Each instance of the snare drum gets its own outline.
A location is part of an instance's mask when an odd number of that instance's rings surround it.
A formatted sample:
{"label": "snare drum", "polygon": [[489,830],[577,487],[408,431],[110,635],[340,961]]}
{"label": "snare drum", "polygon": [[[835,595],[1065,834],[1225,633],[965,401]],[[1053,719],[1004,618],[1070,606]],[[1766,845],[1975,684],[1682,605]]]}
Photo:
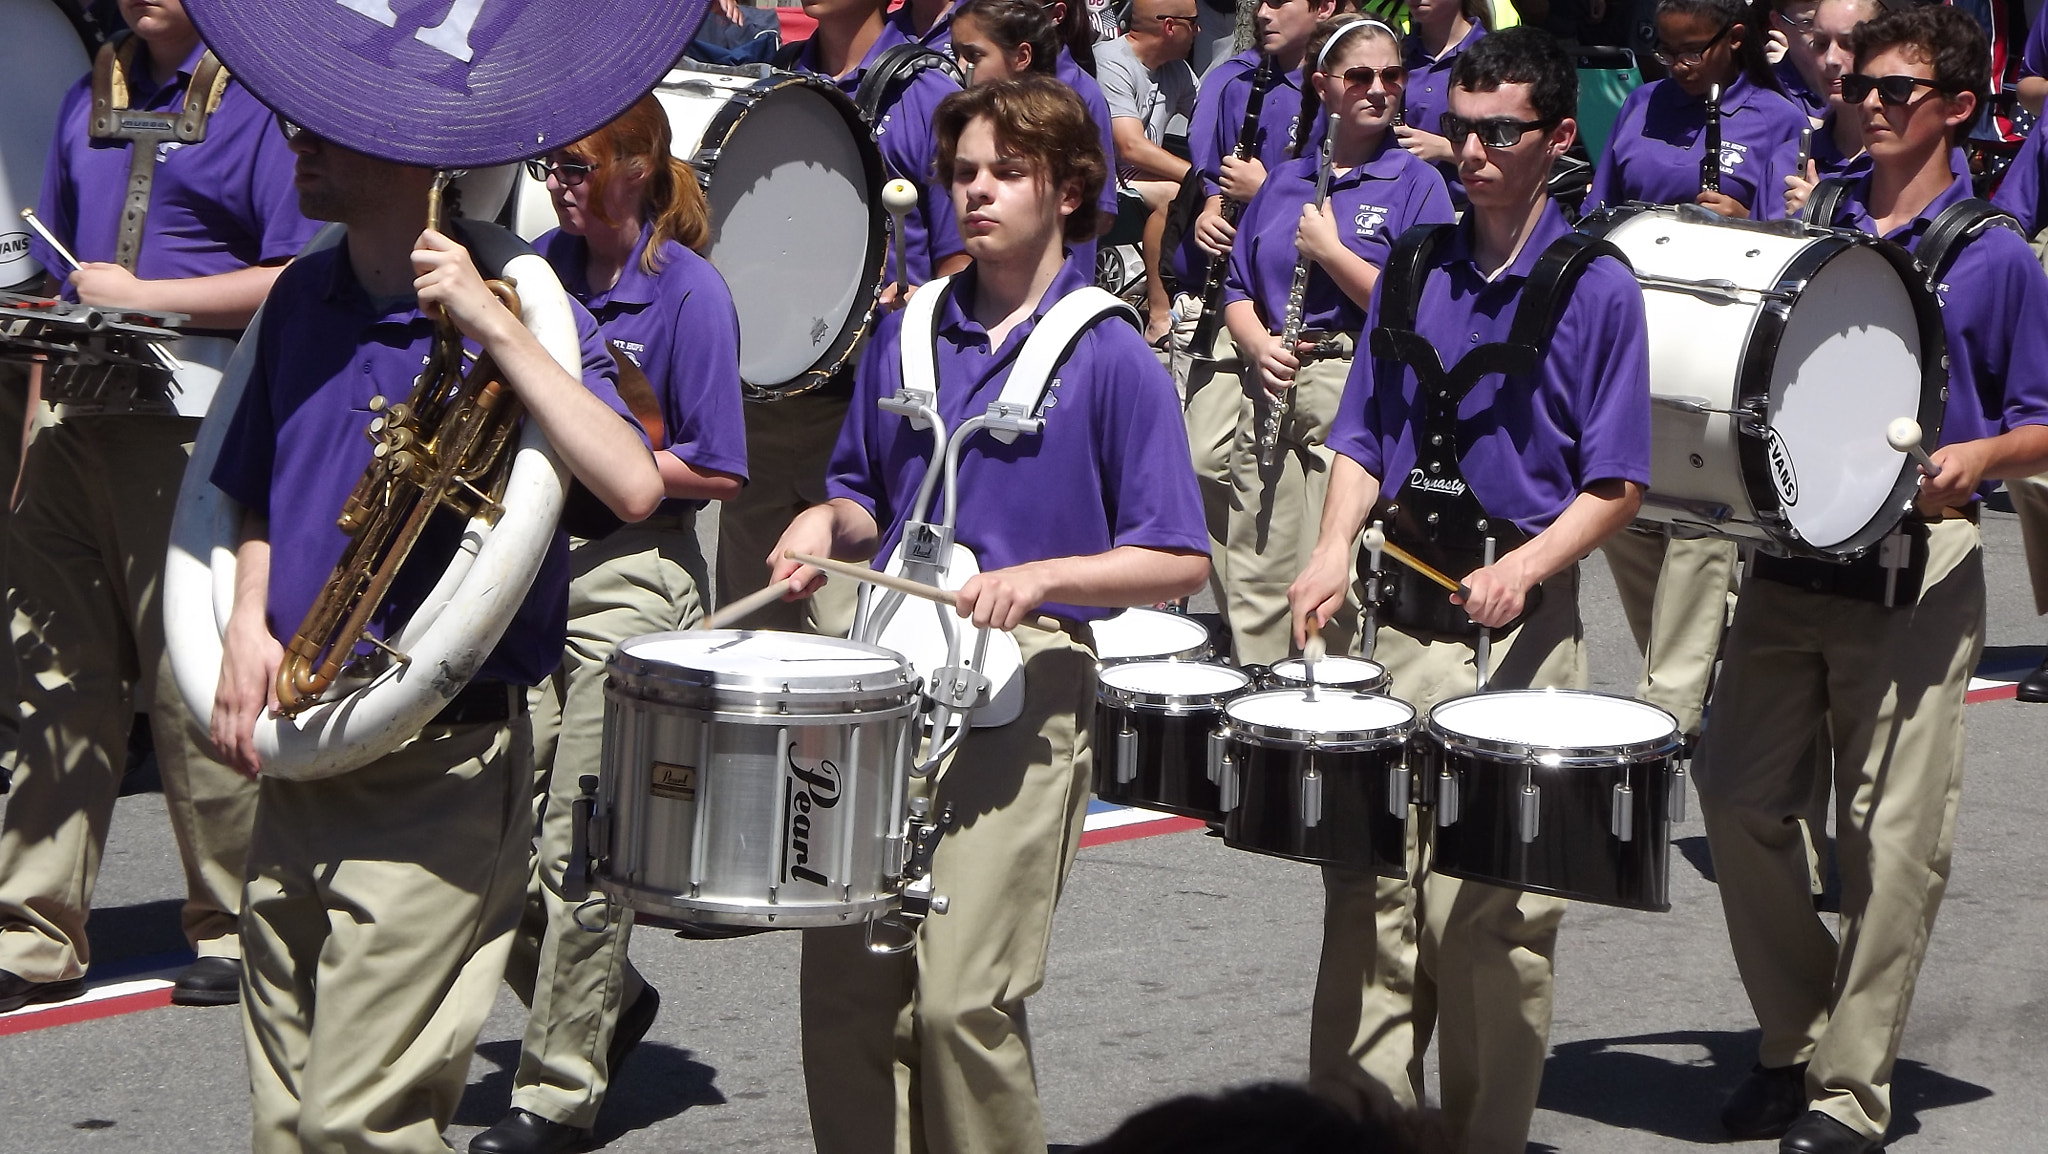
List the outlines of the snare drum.
{"label": "snare drum", "polygon": [[1276,690],[1241,696],[1225,706],[1226,752],[1219,773],[1225,810],[1224,841],[1235,848],[1317,864],[1341,866],[1389,877],[1407,877],[1405,853],[1410,782],[1403,751],[1417,720],[1413,707],[1392,697],[1327,690]]}
{"label": "snare drum", "polygon": [[1653,444],[1652,481],[1638,518],[1720,536],[1764,542],[1781,551],[1841,560],[1864,552],[1893,528],[1909,508],[1919,476],[1910,459],[1887,444],[1888,426],[1899,417],[1916,417],[1933,445],[1943,413],[1945,341],[1937,302],[1908,253],[1896,245],[1852,233],[1809,229],[1792,222],[1734,222],[1694,208],[1631,205],[1597,215],[1586,229],[1621,248],[1643,287],[1649,336]]}
{"label": "snare drum", "polygon": [[1146,660],[1107,665],[1099,674],[1096,716],[1094,790],[1102,800],[1159,810],[1205,821],[1224,820],[1217,777],[1223,754],[1222,710],[1227,702],[1250,688],[1249,674],[1227,666],[1187,661]]}
{"label": "snare drum", "polygon": [[[885,176],[882,159],[852,100],[824,78],[757,67],[731,68],[687,62],[670,71],[654,91],[671,121],[674,155],[691,163],[709,202],[712,241],[706,255],[730,289],[740,325],[741,378],[751,400],[796,395],[818,387],[851,361],[873,315],[887,241],[880,195]],[[558,224],[545,186],[524,177],[516,220],[520,234],[530,240]]]}
{"label": "snare drum", "polygon": [[609,666],[601,784],[590,831],[595,880],[604,893],[653,923],[706,922],[774,928],[830,926],[872,919],[896,907],[905,853],[908,777],[918,685],[901,657],[877,647],[805,634],[715,630],[645,635],[621,643]]}
{"label": "snare drum", "polygon": [[1105,667],[1121,662],[1143,660],[1205,661],[1211,654],[1209,632],[1201,622],[1185,615],[1146,608],[1130,608],[1112,617],[1093,622],[1092,629],[1098,661]]}
{"label": "snare drum", "polygon": [[[1376,662],[1360,657],[1332,656],[1317,662],[1314,668],[1314,683],[1319,687],[1333,687],[1350,692],[1374,694],[1385,692],[1391,680],[1386,669]],[[1268,670],[1263,680],[1266,687],[1277,688],[1306,689],[1310,683],[1308,663],[1297,656],[1274,663]]]}
{"label": "snare drum", "polygon": [[1449,875],[1583,901],[1661,912],[1669,909],[1668,866],[1671,821],[1682,809],[1684,781],[1675,759],[1682,743],[1675,718],[1659,708],[1629,698],[1570,690],[1519,690],[1468,695],[1440,703],[1430,713],[1426,733],[1436,752],[1437,792],[1433,867]]}

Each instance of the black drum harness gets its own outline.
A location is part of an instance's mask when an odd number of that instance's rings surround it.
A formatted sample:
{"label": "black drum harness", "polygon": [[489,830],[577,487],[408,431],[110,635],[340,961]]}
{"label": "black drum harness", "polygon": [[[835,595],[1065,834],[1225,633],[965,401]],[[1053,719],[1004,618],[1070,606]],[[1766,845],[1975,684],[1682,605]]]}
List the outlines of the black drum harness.
{"label": "black drum harness", "polygon": [[[1477,346],[1446,369],[1437,348],[1415,329],[1420,298],[1439,246],[1456,225],[1412,226],[1396,243],[1381,280],[1380,324],[1371,334],[1372,355],[1401,363],[1416,372],[1420,412],[1416,464],[1395,502],[1383,497],[1373,517],[1386,523],[1389,538],[1443,572],[1457,576],[1492,563],[1498,553],[1521,546],[1530,536],[1508,520],[1491,518],[1463,474],[1460,459],[1467,445],[1461,434],[1457,408],[1486,375],[1520,376],[1536,372],[1541,366],[1574,285],[1595,259],[1607,255],[1627,265],[1627,258],[1611,243],[1574,232],[1557,240],[1541,254],[1519,297],[1508,340]],[[1449,603],[1442,589],[1403,565],[1391,574],[1379,568],[1375,558],[1359,566],[1366,583],[1366,612],[1374,619],[1383,606],[1388,620],[1408,630],[1459,638],[1477,637],[1482,630],[1461,608]],[[1504,628],[1513,628],[1541,603],[1541,587],[1531,588],[1522,615]]]}

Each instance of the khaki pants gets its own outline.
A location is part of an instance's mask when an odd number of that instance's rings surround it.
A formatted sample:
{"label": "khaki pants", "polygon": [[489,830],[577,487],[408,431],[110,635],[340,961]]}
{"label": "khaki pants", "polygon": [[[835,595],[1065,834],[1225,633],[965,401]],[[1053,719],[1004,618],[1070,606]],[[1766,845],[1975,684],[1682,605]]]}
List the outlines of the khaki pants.
{"label": "khaki pants", "polygon": [[563,899],[561,887],[572,844],[572,807],[580,792],[579,778],[601,773],[606,667],[618,643],[639,635],[690,628],[703,617],[698,591],[706,570],[691,516],[661,516],[623,527],[602,539],[580,542],[571,554],[568,642],[563,664],[548,681],[530,691],[535,777],[533,800],[537,844],[530,863],[524,911],[506,972],[507,982],[531,1011],[514,1080],[512,1105],[553,1121],[585,1129],[593,1127],[610,1079],[608,1051],[622,1006],[630,1005],[646,985],[626,958],[632,920],[627,912],[598,899],[579,906]]}
{"label": "khaki pants", "polygon": [[70,419],[41,431],[27,458],[21,504],[8,527],[9,606],[23,717],[13,787],[0,823],[0,968],[40,982],[81,975],[91,963],[85,925],[119,785],[136,701],[157,691],[151,718],[168,806],[186,877],[188,898],[181,918],[187,937],[200,954],[235,956],[240,887],[257,786],[209,758],[167,674],[158,589],[175,499],[197,421],[180,417],[100,416]]}
{"label": "khaki pants", "polygon": [[[1892,609],[1761,580],[1750,583],[1737,615],[1696,779],[1734,955],[1762,1031],[1760,1061],[1770,1067],[1810,1060],[1806,1089],[1815,1107],[1866,1135],[1882,1135],[1891,1120],[1889,1081],[1922,959],[1947,881],[1962,769],[1965,692],[1982,648],[1985,594],[1979,532],[1964,519],[1932,525],[1927,577],[1915,607]],[[1843,882],[1839,943],[1810,901],[1800,820],[1813,789],[1802,755],[1823,725],[1830,732],[1838,807],[1837,854]]]}
{"label": "khaki pants", "polygon": [[1079,845],[1089,792],[1095,659],[1086,647],[1066,636],[1019,631],[1025,660],[1026,698],[1021,717],[1007,726],[971,731],[937,783],[913,782],[914,790],[934,796],[934,813],[952,805],[959,824],[940,841],[931,871],[935,887],[951,904],[922,923],[912,952],[881,957],[866,950],[861,926],[805,932],[802,971],[803,1056],[813,1133],[820,1154],[880,1154],[933,1151],[942,1154],[1044,1154],[1046,1142],[1032,1065],[1024,1001],[1042,985],[1054,909]]}
{"label": "khaki pants", "polygon": [[2005,486],[2017,513],[2022,534],[2036,614],[2048,614],[2048,472],[2030,477],[2006,480]]}
{"label": "khaki pants", "polygon": [[1210,539],[1210,589],[1219,608],[1226,606],[1229,525],[1236,498],[1231,471],[1231,455],[1237,432],[1244,419],[1243,366],[1227,331],[1219,329],[1211,361],[1193,361],[1183,398],[1191,457],[1202,499],[1204,515]]}
{"label": "khaki pants", "polygon": [[[718,604],[728,604],[765,586],[770,575],[769,555],[796,514],[826,500],[826,470],[848,408],[847,397],[813,392],[773,402],[745,404],[749,481],[736,499],[722,503],[719,515],[717,560]],[[798,602],[778,602],[756,612],[735,627],[808,632],[837,637],[847,636],[853,621],[857,583],[834,576],[811,598]]]}
{"label": "khaki pants", "polygon": [[[1273,465],[1262,466],[1259,459],[1259,430],[1272,399],[1250,374],[1242,378],[1239,422],[1230,449],[1229,466],[1233,497],[1228,517],[1225,610],[1232,630],[1235,656],[1240,664],[1271,664],[1288,657],[1293,649],[1287,587],[1308,564],[1317,540],[1334,451],[1324,444],[1351,369],[1350,358],[1334,357],[1310,361],[1299,370]],[[1357,634],[1359,605],[1354,595],[1323,629],[1330,652],[1348,652]]]}
{"label": "khaki pants", "polygon": [[[1310,1082],[1323,1092],[1344,1101],[1346,1088],[1360,1086],[1410,1107],[1425,1100],[1422,1058],[1434,1029],[1438,1038],[1442,1111],[1459,1150],[1473,1154],[1524,1150],[1547,1054],[1556,933],[1567,904],[1561,899],[1450,877],[1431,870],[1432,810],[1412,812],[1408,852],[1412,883],[1325,867],[1325,935],[1310,1024]],[[1494,640],[1490,687],[1584,688],[1587,674],[1574,567],[1546,582],[1544,603],[1516,632]],[[1475,691],[1474,648],[1458,640],[1425,640],[1383,625],[1373,657],[1389,669],[1392,694],[1413,704],[1422,718],[1439,701]]]}
{"label": "khaki pants", "polygon": [[1608,539],[1601,547],[1614,578],[1633,635],[1644,658],[1644,671],[1636,697],[1673,713],[1684,733],[1697,736],[1727,617],[1729,599],[1736,587],[1735,563],[1738,549],[1733,541],[1714,538],[1671,539],[1661,531],[1632,527]]}
{"label": "khaki pants", "polygon": [[253,1150],[260,1154],[446,1154],[443,1131],[461,1099],[473,1049],[496,992],[518,917],[531,829],[530,733],[524,717],[508,722],[429,727],[407,745],[364,768],[315,782],[263,779],[244,910],[244,1034],[252,1088]]}

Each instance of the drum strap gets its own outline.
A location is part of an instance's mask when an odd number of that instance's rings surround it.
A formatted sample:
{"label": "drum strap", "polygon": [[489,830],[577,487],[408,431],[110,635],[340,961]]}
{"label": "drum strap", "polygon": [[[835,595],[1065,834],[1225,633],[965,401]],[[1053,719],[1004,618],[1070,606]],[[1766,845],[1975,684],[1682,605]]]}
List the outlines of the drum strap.
{"label": "drum strap", "polygon": [[1852,179],[1844,177],[1832,177],[1821,181],[1812,189],[1801,213],[1801,222],[1824,228],[1832,226],[1854,183]]}
{"label": "drum strap", "polygon": [[921,44],[906,43],[892,46],[864,71],[856,89],[854,100],[864,120],[873,132],[882,114],[884,104],[899,87],[929,69],[940,69],[958,85],[962,78],[952,59]]}
{"label": "drum strap", "polygon": [[95,61],[92,82],[92,116],[88,133],[93,140],[123,140],[131,143],[130,174],[115,256],[118,263],[131,272],[135,272],[143,226],[148,213],[159,146],[167,142],[194,144],[204,141],[208,120],[221,103],[231,76],[211,51],[204,52],[189,81],[179,113],[138,112],[129,108],[129,79],[147,45],[137,37],[125,36],[101,47]]}
{"label": "drum strap", "polygon": [[[1936,216],[1913,249],[1914,258],[1925,272],[1926,286],[1930,291],[1937,289],[1954,257],[1961,247],[1990,227],[2007,228],[2029,241],[2016,218],[1983,199],[1973,197],[1954,203]],[[1803,222],[1822,227],[1833,227],[1855,182],[1850,178],[1836,177],[1821,182],[1814,188],[1802,213]]]}

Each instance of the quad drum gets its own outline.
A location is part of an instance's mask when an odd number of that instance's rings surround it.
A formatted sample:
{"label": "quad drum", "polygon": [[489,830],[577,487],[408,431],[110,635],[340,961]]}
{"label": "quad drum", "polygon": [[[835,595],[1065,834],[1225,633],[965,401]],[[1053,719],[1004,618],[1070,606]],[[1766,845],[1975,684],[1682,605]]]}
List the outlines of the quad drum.
{"label": "quad drum", "polygon": [[1221,726],[1224,704],[1251,687],[1248,673],[1228,666],[1188,661],[1140,660],[1108,665],[1099,673],[1094,778],[1096,795],[1104,800],[1148,808],[1206,821],[1224,820],[1218,776],[1224,736]]}
{"label": "quad drum", "polygon": [[1317,864],[1342,866],[1390,877],[1406,877],[1405,850],[1409,794],[1405,749],[1417,718],[1412,706],[1391,697],[1326,689],[1314,691],[1284,689],[1247,694],[1225,706],[1226,747],[1218,774],[1223,792],[1225,843],[1235,848]]}

